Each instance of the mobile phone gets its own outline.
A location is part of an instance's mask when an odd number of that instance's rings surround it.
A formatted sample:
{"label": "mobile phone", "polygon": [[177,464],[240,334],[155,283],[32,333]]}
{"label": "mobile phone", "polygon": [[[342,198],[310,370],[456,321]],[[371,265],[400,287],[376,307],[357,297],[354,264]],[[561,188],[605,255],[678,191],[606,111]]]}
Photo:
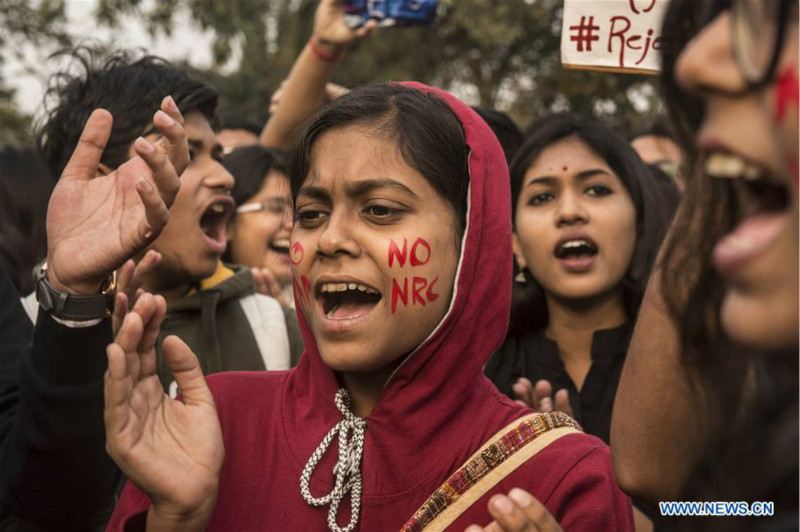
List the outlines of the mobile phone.
{"label": "mobile phone", "polygon": [[360,27],[372,20],[376,20],[379,27],[400,26],[431,25],[435,22],[438,4],[438,0],[344,0],[345,22],[352,28]]}

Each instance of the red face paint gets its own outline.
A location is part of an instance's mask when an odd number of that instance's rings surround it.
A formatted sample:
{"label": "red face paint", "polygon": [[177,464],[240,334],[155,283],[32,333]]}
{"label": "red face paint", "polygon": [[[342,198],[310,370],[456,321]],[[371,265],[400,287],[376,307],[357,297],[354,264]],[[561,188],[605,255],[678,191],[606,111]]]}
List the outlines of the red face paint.
{"label": "red face paint", "polygon": [[[438,276],[429,283],[426,277],[413,276],[411,280],[411,305],[415,306],[419,305],[424,307],[427,303],[431,303],[438,299],[439,295],[433,291],[435,285],[438,280]],[[402,288],[397,279],[392,279],[391,308],[391,312],[395,313],[399,300],[406,308],[409,304],[409,278],[405,277],[402,281]]]}
{"label": "red face paint", "polygon": [[[417,238],[411,248],[410,266],[420,266],[428,263],[431,256],[431,248],[427,241],[422,238]],[[408,240],[404,238],[403,241],[402,251],[394,240],[390,240],[388,252],[388,264],[390,268],[397,262],[400,267],[404,267],[409,258],[408,249]]]}
{"label": "red face paint", "polygon": [[426,293],[427,301],[431,302],[435,301],[439,296],[438,294],[434,293],[433,292],[433,288],[435,284],[438,280],[438,276],[432,280],[428,286]]}
{"label": "red face paint", "polygon": [[296,242],[291,246],[290,253],[290,259],[293,265],[298,265],[303,260],[304,256],[304,251],[303,247],[300,242]]}
{"label": "red face paint", "polygon": [[[411,266],[417,266],[426,264],[430,260],[431,254],[431,249],[429,244],[422,238],[417,238],[411,249],[411,258],[410,260]],[[424,260],[420,259],[421,254],[424,258]],[[421,251],[423,247],[425,251]]]}
{"label": "red face paint", "polygon": [[[795,71],[792,67],[787,67],[776,83],[775,90],[774,116],[775,120],[779,125],[783,123],[787,117],[787,113],[793,108],[797,114],[800,103],[800,82]],[[787,162],[792,175],[795,193],[797,196],[800,192],[800,166],[797,159],[792,155]]]}
{"label": "red face paint", "polygon": [[408,303],[408,279],[404,277],[403,282],[403,288],[401,289],[396,279],[392,279],[391,306],[391,312],[395,314],[398,298],[402,301],[402,302],[405,307]]}
{"label": "red face paint", "polygon": [[428,283],[425,278],[414,276],[412,283],[412,304],[414,305],[418,304],[425,307],[425,300],[423,296],[423,291]]}
{"label": "red face paint", "polygon": [[295,298],[302,306],[307,306],[308,301],[304,292],[298,283],[295,277],[292,281]]}
{"label": "red face paint", "polygon": [[407,240],[403,238],[403,245],[402,252],[394,240],[390,240],[388,254],[388,264],[390,268],[392,267],[395,259],[396,259],[400,267],[404,267],[407,257]]}
{"label": "red face paint", "polygon": [[792,108],[797,109],[800,101],[800,82],[797,75],[791,67],[788,67],[780,77],[776,83],[775,102],[775,120],[779,123],[783,122],[789,109]]}

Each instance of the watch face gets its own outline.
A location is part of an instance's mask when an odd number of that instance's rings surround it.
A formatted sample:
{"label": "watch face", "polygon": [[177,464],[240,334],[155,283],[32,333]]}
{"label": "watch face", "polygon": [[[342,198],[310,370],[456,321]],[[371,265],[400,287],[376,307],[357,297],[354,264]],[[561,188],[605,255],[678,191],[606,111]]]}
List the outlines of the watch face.
{"label": "watch face", "polygon": [[45,277],[42,275],[38,280],[36,284],[36,297],[39,304],[42,309],[49,312],[53,309],[53,301],[50,292],[47,288],[46,281]]}

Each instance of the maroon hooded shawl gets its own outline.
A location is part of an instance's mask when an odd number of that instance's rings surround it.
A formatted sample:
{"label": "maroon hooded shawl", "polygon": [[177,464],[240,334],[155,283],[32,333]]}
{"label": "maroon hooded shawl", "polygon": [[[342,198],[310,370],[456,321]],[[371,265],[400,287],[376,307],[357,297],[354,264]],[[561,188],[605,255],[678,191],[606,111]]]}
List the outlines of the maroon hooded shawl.
{"label": "maroon hooded shawl", "polygon": [[[492,435],[529,411],[503,396],[483,374],[482,367],[504,339],[509,317],[512,268],[509,176],[503,152],[492,131],[472,109],[447,93],[415,82],[404,86],[431,93],[447,102],[462,124],[469,150],[470,185],[468,219],[450,310],[432,334],[404,362],[387,383],[374,410],[367,418],[362,461],[363,493],[357,532],[399,530],[426,499]],[[328,507],[311,508],[300,495],[299,480],[304,466],[330,429],[343,419],[333,400],[339,386],[333,371],[324,364],[302,313],[298,313],[307,350],[296,368],[282,372],[222,373],[207,378],[218,408],[226,452],[220,480],[218,500],[208,531],[326,531]],[[462,530],[474,522],[484,526],[492,520],[487,511],[488,498],[519,486],[541,500],[565,530],[633,530],[630,500],[616,487],[608,448],[597,438],[583,434],[566,435],[545,448],[486,494],[453,524],[452,530]],[[141,529],[150,500],[137,488],[128,482],[113,516],[108,530]],[[334,442],[315,470],[310,483],[311,492],[317,497],[332,491],[336,448]],[[349,496],[340,508],[337,521],[341,527],[349,523]]]}

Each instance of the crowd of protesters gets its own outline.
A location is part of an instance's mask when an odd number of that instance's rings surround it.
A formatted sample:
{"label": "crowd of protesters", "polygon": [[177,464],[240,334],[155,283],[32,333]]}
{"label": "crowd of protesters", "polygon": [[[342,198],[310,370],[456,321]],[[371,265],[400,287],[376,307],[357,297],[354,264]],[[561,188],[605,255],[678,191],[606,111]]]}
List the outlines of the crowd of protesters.
{"label": "crowd of protesters", "polygon": [[[217,116],[218,91],[161,58],[131,51],[64,50],[72,67],[52,77],[35,148],[0,147],[0,530],[499,531],[798,530],[798,74],[798,5],[791,0],[671,1],[664,19],[661,86],[669,118],[629,135],[588,117],[562,113],[538,117],[523,131],[503,112],[470,107],[443,90],[418,83],[379,80],[349,89],[329,83],[348,46],[377,32],[374,21],[355,30],[346,24],[341,0],[320,0],[311,37],[272,101],[266,125],[238,116]],[[671,502],[710,503],[674,512]]]}

